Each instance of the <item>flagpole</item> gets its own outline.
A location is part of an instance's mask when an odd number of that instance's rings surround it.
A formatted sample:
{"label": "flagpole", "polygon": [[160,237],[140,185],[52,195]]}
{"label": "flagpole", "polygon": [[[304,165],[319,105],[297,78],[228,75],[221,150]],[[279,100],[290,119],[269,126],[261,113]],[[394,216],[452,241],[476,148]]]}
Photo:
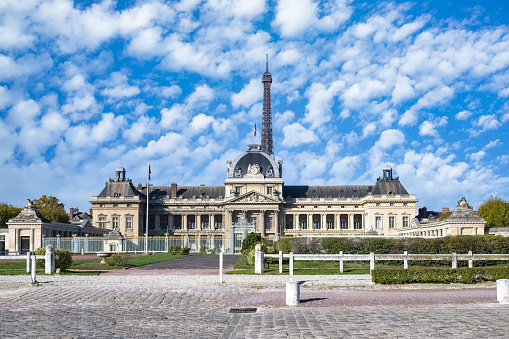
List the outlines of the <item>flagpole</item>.
{"label": "flagpole", "polygon": [[149,213],[149,193],[150,169],[150,164],[148,164],[147,183],[147,190],[146,203],[147,207],[146,216],[146,223],[145,242],[145,254],[149,253],[148,252],[148,233]]}

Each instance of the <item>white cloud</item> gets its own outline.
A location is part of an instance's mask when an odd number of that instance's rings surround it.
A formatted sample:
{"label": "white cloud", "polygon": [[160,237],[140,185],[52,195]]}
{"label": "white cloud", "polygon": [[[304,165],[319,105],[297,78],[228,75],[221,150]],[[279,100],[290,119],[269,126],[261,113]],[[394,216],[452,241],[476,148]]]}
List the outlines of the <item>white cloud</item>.
{"label": "white cloud", "polygon": [[375,123],[369,123],[365,125],[363,129],[362,137],[365,138],[370,135],[374,134],[375,130],[376,132],[377,127]]}
{"label": "white cloud", "polygon": [[26,101],[21,101],[16,104],[10,109],[8,113],[7,120],[12,126],[16,127],[20,127],[29,126],[34,124],[34,119],[38,116],[40,112],[40,108],[38,103],[33,100],[28,100]]}
{"label": "white cloud", "polygon": [[485,131],[490,130],[494,130],[498,129],[501,125],[501,123],[497,120],[495,115],[491,115],[484,115],[480,116],[478,120],[473,123],[473,127],[477,127],[481,130],[477,129],[471,131],[472,135],[477,135]]}
{"label": "white cloud", "polygon": [[263,91],[263,87],[261,86],[261,82],[259,78],[255,78],[250,80],[250,82],[246,85],[244,87],[239,93],[234,93],[231,97],[231,103],[234,108],[241,106],[248,108],[254,104],[262,99]]}
{"label": "white cloud", "polygon": [[382,149],[388,150],[389,149],[396,145],[403,144],[405,141],[405,137],[404,135],[401,131],[392,129],[389,129],[382,132],[379,139],[375,144],[375,147]]}
{"label": "white cloud", "polygon": [[293,121],[295,117],[295,115],[292,111],[288,110],[282,113],[276,113],[274,117],[274,130],[282,130],[283,127]]}
{"label": "white cloud", "polygon": [[443,126],[448,123],[446,122],[448,121],[447,117],[442,117],[442,118],[434,120],[435,121],[424,121],[419,128],[419,135],[424,136],[431,136],[438,137],[438,133],[435,128],[438,127]]}
{"label": "white cloud", "polygon": [[473,161],[477,163],[481,160],[483,159],[486,154],[486,152],[482,150],[481,151],[474,153],[469,154],[468,157],[472,159]]}
{"label": "white cloud", "polygon": [[360,165],[360,160],[361,160],[360,156],[357,155],[353,156],[346,156],[337,161],[333,163],[330,173],[334,176],[334,181],[338,183],[347,183],[352,179],[356,178],[356,173]]}
{"label": "white cloud", "polygon": [[458,112],[455,116],[456,120],[465,120],[469,118],[472,114],[471,112],[467,110],[465,110]]}
{"label": "white cloud", "polygon": [[296,147],[301,145],[318,141],[317,137],[312,130],[307,129],[298,123],[294,123],[294,124],[283,127],[283,133],[284,137],[282,145],[286,147]]}
{"label": "white cloud", "polygon": [[163,97],[168,98],[174,99],[181,95],[182,91],[182,89],[177,85],[171,85],[173,86],[166,87],[162,87],[160,92],[159,92]]}
{"label": "white cloud", "polygon": [[214,120],[215,119],[211,116],[207,115],[201,113],[193,117],[193,118],[190,124],[190,129],[194,134],[198,134],[202,132],[212,124],[213,124]]}
{"label": "white cloud", "polygon": [[105,87],[101,92],[101,94],[115,100],[122,98],[127,98],[138,95],[140,93],[140,89],[136,86],[130,86],[128,83],[128,79],[126,75],[118,72],[115,72],[110,75],[110,79],[104,82]]}
{"label": "white cloud", "polygon": [[495,147],[499,145],[500,143],[500,139],[495,139],[497,140],[493,140],[488,143],[488,144],[483,147],[483,150],[487,150]]}
{"label": "white cloud", "polygon": [[333,99],[344,86],[344,82],[340,81],[334,81],[328,88],[324,85],[319,83],[314,83],[306,90],[305,96],[309,98],[309,102],[306,106],[306,113],[303,122],[310,124],[313,129],[318,127],[331,120],[331,108]]}
{"label": "white cloud", "polygon": [[123,137],[130,142],[133,143],[139,142],[146,135],[155,134],[159,133],[157,124],[154,118],[151,118],[147,116],[140,116],[138,120],[130,125],[129,129],[124,130]]}

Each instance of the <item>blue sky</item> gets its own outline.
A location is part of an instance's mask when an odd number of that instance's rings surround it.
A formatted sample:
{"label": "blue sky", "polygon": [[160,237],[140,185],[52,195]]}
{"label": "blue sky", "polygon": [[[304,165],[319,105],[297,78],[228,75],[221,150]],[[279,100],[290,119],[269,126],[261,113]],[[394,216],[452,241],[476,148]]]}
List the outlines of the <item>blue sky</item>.
{"label": "blue sky", "polygon": [[91,197],[98,194],[121,162],[135,185],[146,182],[146,165],[150,161],[154,185],[222,185],[226,174],[226,163],[244,151],[247,144],[261,141],[253,136],[253,125],[261,126],[262,75],[265,70],[265,54],[269,54],[269,67],[273,76],[272,101],[275,157],[284,161],[283,178],[286,184],[340,185],[347,184],[374,184],[385,165],[390,164],[408,191],[421,200],[417,205],[435,209],[454,206],[463,195],[476,208],[492,194],[509,200],[509,154],[508,150],[509,102],[509,4],[505,1],[458,1],[380,2],[296,0],[230,0],[134,1],[2,0],[0,6],[0,201],[22,206],[27,198],[37,198],[44,194],[57,196],[66,206],[88,210]]}

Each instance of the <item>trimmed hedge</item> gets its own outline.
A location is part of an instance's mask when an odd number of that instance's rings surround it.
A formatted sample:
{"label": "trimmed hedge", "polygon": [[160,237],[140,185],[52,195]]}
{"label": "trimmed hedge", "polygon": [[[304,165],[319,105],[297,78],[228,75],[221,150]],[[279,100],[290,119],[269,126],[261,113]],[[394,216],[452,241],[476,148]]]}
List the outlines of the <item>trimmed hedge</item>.
{"label": "trimmed hedge", "polygon": [[[55,268],[59,268],[63,271],[68,269],[71,266],[72,262],[72,254],[70,250],[59,249],[55,249],[54,251],[55,255]],[[45,255],[46,253],[46,248],[37,248],[35,252],[36,255]],[[44,267],[45,265],[45,260],[43,259],[38,259],[37,262],[37,266],[40,267]]]}
{"label": "trimmed hedge", "polygon": [[375,268],[371,273],[373,283],[386,284],[404,284],[427,283],[439,283],[443,284],[456,283],[471,284],[489,281],[495,281],[499,279],[509,279],[509,267],[478,267],[474,268],[459,268],[455,269],[445,268],[411,268],[407,269],[397,268]]}
{"label": "trimmed hedge", "polygon": [[292,252],[296,254],[338,254],[341,250],[346,254],[368,254],[371,252],[378,254],[402,254],[405,250],[412,254],[434,254],[467,253],[471,250],[474,253],[493,254],[509,254],[509,237],[496,236],[492,235],[479,235],[477,236],[450,236],[432,239],[418,238],[334,238],[281,238],[275,245],[276,249],[287,253]]}

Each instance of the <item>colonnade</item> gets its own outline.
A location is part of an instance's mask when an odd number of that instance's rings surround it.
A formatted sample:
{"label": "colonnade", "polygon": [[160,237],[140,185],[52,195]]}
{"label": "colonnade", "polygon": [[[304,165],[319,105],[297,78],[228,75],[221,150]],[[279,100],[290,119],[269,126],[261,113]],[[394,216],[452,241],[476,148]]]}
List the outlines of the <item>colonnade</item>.
{"label": "colonnade", "polygon": [[320,229],[324,230],[329,229],[364,229],[364,215],[356,213],[302,213],[286,213],[286,229]]}

